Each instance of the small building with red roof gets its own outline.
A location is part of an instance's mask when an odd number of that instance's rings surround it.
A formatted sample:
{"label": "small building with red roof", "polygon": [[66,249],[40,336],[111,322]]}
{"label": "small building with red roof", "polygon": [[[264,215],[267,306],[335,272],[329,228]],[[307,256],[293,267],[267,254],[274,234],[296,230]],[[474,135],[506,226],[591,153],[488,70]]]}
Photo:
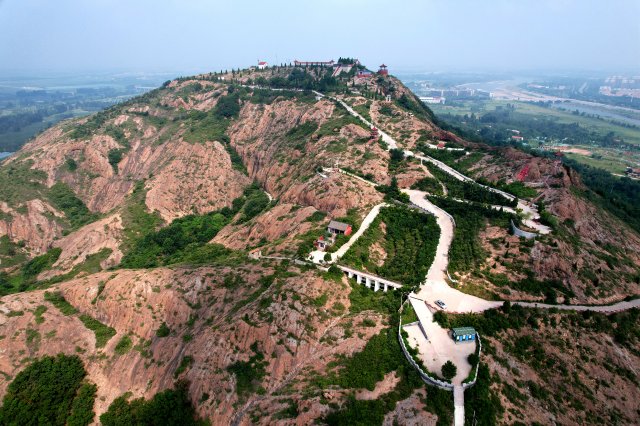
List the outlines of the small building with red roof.
{"label": "small building with red roof", "polygon": [[259,61],[258,64],[258,69],[261,70],[262,70],[268,67],[268,63],[265,61]]}
{"label": "small building with red roof", "polygon": [[388,75],[388,70],[386,65],[384,64],[381,64],[377,73],[380,75],[384,75],[384,76]]}

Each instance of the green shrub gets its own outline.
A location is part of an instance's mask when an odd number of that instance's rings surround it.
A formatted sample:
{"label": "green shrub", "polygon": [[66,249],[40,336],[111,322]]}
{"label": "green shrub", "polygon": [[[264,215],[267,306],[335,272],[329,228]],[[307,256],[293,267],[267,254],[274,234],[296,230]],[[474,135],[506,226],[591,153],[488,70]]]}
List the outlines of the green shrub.
{"label": "green shrub", "polygon": [[132,342],[131,338],[127,335],[126,335],[121,338],[121,339],[117,344],[114,349],[115,353],[119,355],[123,355],[127,353],[132,347]]}
{"label": "green shrub", "polygon": [[51,249],[46,253],[42,255],[36,257],[27,262],[22,268],[22,273],[25,279],[32,279],[48,268],[50,268],[57,260],[62,252],[61,248],[56,247]]}
{"label": "green shrub", "polygon": [[217,211],[204,215],[190,215],[174,220],[170,225],[157,231],[150,232],[136,242],[134,249],[127,253],[121,261],[121,266],[128,268],[146,268],[158,266],[172,262],[172,257],[177,258],[183,256],[182,251],[188,248],[193,249],[193,244],[203,245],[209,242],[228,221],[227,217]]}
{"label": "green shrub", "polygon": [[443,365],[441,371],[442,375],[445,379],[450,380],[454,378],[457,373],[457,369],[456,365],[451,362],[453,361],[447,360]]}
{"label": "green shrub", "polygon": [[428,168],[432,175],[446,186],[448,192],[448,196],[451,197],[479,203],[493,205],[517,207],[517,200],[510,200],[498,193],[492,191],[476,183],[467,181],[461,181],[438,168],[428,164]]}
{"label": "green shrub", "polygon": [[48,196],[53,206],[65,213],[65,217],[69,220],[72,228],[76,229],[95,220],[98,216],[92,213],[91,213],[84,203],[74,193],[66,184],[59,182],[51,187],[48,192]]}
{"label": "green shrub", "polygon": [[314,121],[308,121],[298,125],[290,129],[286,134],[287,139],[291,141],[303,141],[309,138],[318,128],[318,124]]}
{"label": "green shrub", "polygon": [[53,292],[44,292],[44,299],[49,302],[53,304],[58,310],[66,316],[73,315],[78,312],[71,304],[67,302],[61,292],[57,291]]}
{"label": "green shrub", "polygon": [[65,163],[68,171],[73,172],[75,172],[76,171],[78,166],[76,161],[72,158],[71,157],[67,157]]}
{"label": "green shrub", "polygon": [[181,374],[188,368],[193,364],[193,357],[189,355],[185,355],[182,359],[178,367],[175,371],[174,373],[174,377],[176,378]]}
{"label": "green shrub", "polygon": [[[381,209],[379,215],[361,237],[347,252],[342,259],[344,263],[352,265],[357,268],[363,267],[368,270],[385,278],[397,281],[405,285],[412,286],[418,285],[423,281],[435,255],[440,231],[433,216],[398,206]],[[376,242],[382,244],[387,255],[382,266],[375,265],[370,258],[370,246]],[[380,230],[380,221],[386,225],[386,236]],[[405,266],[412,265],[411,269]]]}
{"label": "green shrub", "polygon": [[266,375],[265,366],[269,364],[264,359],[264,355],[257,349],[257,345],[255,343],[251,346],[255,354],[250,357],[248,361],[237,361],[227,367],[227,370],[236,376],[236,392],[239,398],[243,399],[250,394],[258,390],[262,379]]}
{"label": "green shrub", "polygon": [[314,213],[305,219],[305,222],[319,222],[324,220],[327,215],[325,212],[319,211],[315,211]]}
{"label": "green shrub", "polygon": [[93,331],[96,339],[95,347],[98,348],[104,347],[106,344],[116,333],[115,329],[112,328],[106,325],[86,314],[82,314],[79,318],[83,323],[85,327]]}
{"label": "green shrub", "polygon": [[126,200],[122,215],[123,229],[123,240],[121,244],[121,248],[125,254],[129,253],[134,247],[136,242],[146,235],[155,231],[164,223],[158,213],[152,213],[148,212],[145,202],[147,193],[144,181],[136,181],[132,192]]}
{"label": "green shrub", "polygon": [[313,305],[317,307],[323,307],[326,303],[328,299],[328,297],[327,293],[323,293],[323,294],[312,300]]}
{"label": "green shrub", "polygon": [[404,92],[396,101],[397,105],[413,113],[417,116],[432,122],[436,121],[435,117],[432,111],[422,102],[414,95],[408,95]]}
{"label": "green shrub", "polygon": [[100,422],[104,426],[145,425],[188,426],[204,425],[204,422],[198,420],[188,395],[187,383],[178,383],[176,390],[166,390],[155,395],[152,399],[147,401],[142,398],[128,401],[126,395],[116,398],[111,404],[106,412],[100,416]]}
{"label": "green shrub", "polygon": [[478,376],[475,385],[465,390],[465,412],[470,413],[474,413],[475,424],[479,426],[488,426],[497,424],[499,415],[503,412],[503,408],[501,404],[499,396],[490,389],[492,382],[492,378],[487,366],[481,363],[478,367]]}
{"label": "green shrub", "polygon": [[83,383],[73,401],[71,408],[71,413],[67,420],[66,426],[85,426],[91,424],[95,416],[93,409],[95,399],[97,391],[97,387],[95,384]]}
{"label": "green shrub", "polygon": [[475,353],[473,353],[468,356],[468,361],[472,367],[474,367],[478,364],[479,360],[479,356]]}
{"label": "green shrub", "polygon": [[223,119],[227,119],[237,117],[240,111],[240,106],[239,97],[237,93],[231,93],[231,90],[228,95],[219,97],[216,105],[213,110],[216,117]]}
{"label": "green shrub", "polygon": [[449,271],[469,271],[483,263],[486,257],[479,238],[479,232],[485,228],[487,221],[505,227],[509,226],[509,220],[512,216],[508,213],[474,204],[463,203],[448,199],[435,197],[429,197],[430,201],[453,216],[456,224],[454,236],[449,252]]}
{"label": "green shrub", "polygon": [[241,211],[241,216],[238,221],[238,223],[243,223],[252,219],[264,211],[269,205],[269,199],[265,192],[260,188],[258,184],[255,183],[245,189],[243,193],[244,201],[244,205]]}
{"label": "green shrub", "polygon": [[162,322],[162,323],[156,332],[156,335],[159,337],[168,337],[171,332],[171,331],[165,322]]}
{"label": "green shrub", "polygon": [[34,311],[35,322],[38,324],[42,324],[44,322],[44,318],[41,316],[47,311],[47,307],[43,305],[38,305]]}
{"label": "green shrub", "polygon": [[69,136],[73,139],[87,139],[94,135],[97,131],[99,129],[109,120],[116,110],[117,106],[116,106],[94,114],[87,119],[85,123],[76,125],[70,133]]}
{"label": "green shrub", "polygon": [[115,149],[110,149],[107,154],[108,161],[109,163],[112,167],[113,170],[117,175],[118,171],[118,165],[122,159],[124,154],[126,153],[126,150],[121,148],[113,148]]}
{"label": "green shrub", "polygon": [[425,177],[414,183],[411,187],[411,189],[415,189],[427,192],[434,195],[443,195],[443,189],[441,185],[438,180],[430,177]]}

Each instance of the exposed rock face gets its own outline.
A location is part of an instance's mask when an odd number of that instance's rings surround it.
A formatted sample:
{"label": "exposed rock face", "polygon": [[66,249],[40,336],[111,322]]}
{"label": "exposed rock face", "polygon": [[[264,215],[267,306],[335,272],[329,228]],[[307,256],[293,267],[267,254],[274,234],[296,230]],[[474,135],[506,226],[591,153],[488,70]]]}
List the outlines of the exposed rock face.
{"label": "exposed rock face", "polygon": [[[497,423],[510,423],[520,421],[537,422],[541,424],[560,424],[609,423],[614,419],[624,424],[637,424],[639,415],[635,407],[640,394],[637,384],[637,368],[639,361],[637,348],[622,345],[611,338],[610,334],[579,326],[566,318],[562,322],[562,316],[547,314],[547,318],[562,323],[555,326],[539,321],[536,327],[527,326],[517,330],[512,329],[488,339],[496,353],[484,355],[491,374],[501,378],[501,383],[492,385],[492,392],[500,398],[504,411]],[[534,343],[526,349],[526,355],[519,355],[513,344],[519,339]],[[514,390],[522,395],[524,399],[514,398]],[[589,363],[576,360],[588,356]]]}
{"label": "exposed rock face", "polygon": [[[43,290],[4,297],[0,306],[0,342],[0,372],[0,396],[4,395],[10,379],[25,366],[23,358],[60,353],[77,354],[84,360],[90,379],[98,385],[95,412],[103,413],[113,399],[130,390],[135,397],[150,397],[174,383],[176,370],[186,355],[194,360],[180,377],[190,380],[189,391],[194,401],[199,401],[203,393],[209,393],[210,399],[198,405],[199,414],[208,417],[213,424],[229,424],[232,418],[257,403],[267,403],[270,393],[304,378],[309,368],[321,370],[334,355],[361,350],[368,338],[379,331],[379,327],[357,327],[353,337],[344,337],[341,314],[329,309],[338,302],[349,308],[348,285],[323,280],[313,271],[302,272],[293,268],[289,277],[277,279],[278,285],[265,290],[257,279],[273,272],[273,268],[248,265],[239,269],[234,267],[183,269],[125,270],[101,273],[70,281],[50,290],[59,290],[76,309],[115,329],[117,333],[103,348],[96,348],[94,334],[83,325],[76,315],[65,316],[43,298]],[[237,405],[234,378],[225,368],[237,360],[246,360],[253,352],[254,343],[265,356],[268,378],[263,383],[268,395],[253,395],[245,402]],[[124,335],[130,335],[134,348],[121,356],[113,350]],[[173,332],[167,337],[156,337],[156,331],[164,321]],[[33,310],[40,305],[47,306],[41,323],[35,321]],[[323,294],[329,295],[323,307],[310,301]],[[278,411],[278,405],[271,403],[264,408],[270,413]],[[324,412],[317,401],[312,412],[316,416]],[[366,313],[348,319],[357,325]],[[296,389],[292,396],[302,404],[302,397]],[[333,336],[330,342],[320,340],[324,336]],[[16,311],[22,311],[23,315],[11,315]]]}
{"label": "exposed rock face", "polygon": [[247,224],[235,225],[229,225],[221,230],[212,241],[233,249],[246,249],[259,244],[261,240],[274,241],[281,239],[285,240],[275,248],[276,254],[291,251],[291,237],[302,234],[313,228],[313,223],[307,220],[316,210],[312,207],[296,208],[296,205],[283,203],[276,206]]}
{"label": "exposed rock face", "polygon": [[[534,200],[543,201],[546,209],[556,217],[559,228],[549,236],[536,242],[530,253],[522,253],[518,259],[526,269],[530,269],[538,280],[552,279],[560,281],[576,295],[570,299],[572,303],[585,303],[600,304],[618,301],[631,294],[640,294],[640,284],[633,279],[640,263],[640,237],[615,217],[578,195],[585,188],[578,174],[557,160],[535,157],[512,148],[486,148],[484,157],[471,167],[471,173],[494,182],[501,180],[508,182],[515,181],[518,174],[528,167],[524,180],[525,185],[536,189],[538,193]],[[518,252],[519,241],[515,240],[494,250],[488,240],[495,237],[482,238],[485,248],[491,253],[488,265],[494,265],[498,256],[513,255]],[[543,295],[534,296],[513,290],[510,294],[500,294],[504,298],[514,300],[535,298],[542,301]],[[499,265],[495,272],[506,273],[512,281],[524,278],[523,274],[501,269]],[[506,229],[503,234],[500,238],[506,238]]]}
{"label": "exposed rock face", "polygon": [[[202,214],[231,205],[232,201],[242,195],[243,190],[250,181],[248,177],[233,167],[228,152],[219,142],[209,141],[199,144],[183,142],[179,128],[160,125],[167,119],[157,116],[158,112],[148,106],[131,108],[107,121],[107,129],[119,129],[126,142],[118,142],[111,134],[118,134],[113,130],[108,130],[109,134],[96,133],[86,138],[73,139],[65,123],[46,131],[24,147],[19,155],[9,159],[8,164],[31,164],[31,168],[46,173],[44,183],[47,187],[59,182],[67,184],[92,212],[109,213],[111,218],[121,208],[137,181],[145,181],[147,192],[146,205],[149,211],[157,211],[166,222],[188,214]],[[103,266],[112,266],[118,263],[122,255],[119,249],[123,225],[107,219],[87,225],[61,240],[55,241],[63,235],[64,225],[64,214],[55,209],[43,197],[25,200],[20,210],[0,202],[0,235],[7,234],[13,242],[24,241],[32,255],[41,254],[53,246],[61,247],[63,252],[54,273],[65,272],[102,248],[109,248],[113,251]],[[215,104],[213,93],[200,94],[194,103],[203,108],[212,108]],[[123,159],[111,166],[110,156],[114,150],[120,150]],[[169,94],[159,101],[173,98]],[[81,124],[90,119],[84,118],[77,123]]]}
{"label": "exposed rock face", "polygon": [[171,157],[166,160],[166,164],[147,184],[149,188],[147,194],[146,203],[150,210],[159,212],[163,219],[168,222],[178,217],[193,213],[201,214],[229,206],[233,200],[241,195],[243,190],[250,182],[248,177],[230,168],[229,156],[222,145],[218,142],[212,142],[194,145],[182,142],[171,150]]}
{"label": "exposed rock face", "polygon": [[384,419],[383,426],[401,425],[402,426],[436,426],[438,417],[425,410],[425,406],[421,399],[430,397],[423,391],[417,391],[410,397],[397,403],[395,409],[387,414]]}
{"label": "exposed rock face", "polygon": [[[245,223],[231,222],[211,241],[235,250],[263,250],[265,255],[290,256],[308,231],[322,230],[329,219],[347,215],[361,217],[384,196],[367,182],[326,168],[345,167],[380,184],[390,184],[388,152],[334,102],[287,96],[252,103],[250,90],[242,91],[239,115],[224,122],[225,133],[199,122],[231,91],[226,84],[185,79],[174,83],[139,102],[125,105],[106,118],[104,126],[87,138],[72,139],[68,122],[44,132],[8,163],[32,160],[32,168],[45,172],[47,186],[64,181],[99,219],[65,235],[64,216],[41,197],[25,200],[23,208],[0,202],[0,235],[6,234],[38,254],[54,246],[63,249],[57,263],[41,279],[65,273],[104,250],[112,250],[101,266],[105,268],[118,266],[130,215],[157,212],[166,223],[192,213],[201,214],[229,206],[253,180],[274,197],[273,205]],[[315,373],[323,374],[336,356],[361,351],[369,339],[387,325],[389,318],[371,311],[349,314],[349,285],[308,269],[247,261],[213,267],[107,271],[70,280],[47,291],[60,291],[76,309],[115,329],[117,334],[102,348],[96,348],[96,337],[75,315],[65,316],[44,298],[44,290],[5,296],[0,305],[0,397],[11,379],[33,357],[58,353],[79,354],[86,364],[90,379],[98,385],[97,414],[104,412],[113,399],[130,390],[134,397],[150,397],[182,378],[190,381],[189,394],[199,414],[217,424],[273,424],[289,398],[299,407],[299,418],[282,423],[311,424],[335,409],[326,402],[341,405],[352,391],[332,387],[308,399],[306,389]],[[508,258],[524,268],[515,272],[500,264],[493,271],[520,280],[529,268],[537,279],[560,279],[576,293],[573,302],[604,302],[640,292],[639,284],[630,281],[640,262],[640,236],[571,190],[583,188],[578,175],[555,161],[537,158],[512,149],[491,149],[466,142],[393,104],[349,96],[348,103],[368,106],[373,121],[399,140],[403,149],[413,149],[419,139],[450,140],[483,151],[482,159],[471,166],[474,176],[511,182],[524,167],[530,168],[524,183],[539,189],[538,197],[558,219],[563,230],[526,247],[503,228],[489,227],[479,235],[489,259]],[[237,361],[246,361],[257,351],[266,358],[266,376],[258,381],[265,391],[240,398],[236,393],[236,378],[227,368]],[[387,414],[383,424],[435,424],[437,417],[425,411],[425,390],[418,390]],[[419,164],[408,162],[396,176],[400,187],[408,187],[429,172]],[[388,393],[397,385],[397,375],[389,374],[373,391],[355,390],[358,399],[372,399]],[[135,214],[128,210],[134,187],[146,193]],[[125,335],[132,339],[133,349],[120,355],[114,349]],[[372,245],[373,259],[380,264],[387,256],[384,246]],[[514,291],[505,298],[539,300],[544,296]],[[164,321],[172,333],[162,338],[155,333]],[[39,321],[33,312],[40,304],[48,308]],[[244,174],[239,166],[231,148],[236,150],[249,174]],[[397,82],[395,98],[410,93]],[[196,131],[205,136],[198,142],[189,142]],[[491,370],[506,375],[497,361]],[[595,270],[596,280],[587,276],[587,267]],[[541,422],[556,420],[532,413]],[[373,320],[373,326],[361,325],[364,318]],[[623,392],[635,395],[625,382]]]}
{"label": "exposed rock face", "polygon": [[305,205],[310,205],[319,210],[329,212],[332,216],[337,217],[345,215],[349,209],[367,206],[372,206],[382,201],[382,195],[372,187],[362,182],[339,173],[333,173],[327,178],[316,176],[311,179],[304,185],[294,185],[280,198],[284,201],[295,202]]}
{"label": "exposed rock face", "polygon": [[65,216],[43,200],[36,199],[25,202],[26,212],[23,212],[10,207],[6,202],[0,202],[0,235],[8,235],[10,239],[16,242],[23,241],[28,248],[35,254],[41,254],[47,251],[50,247],[53,241],[61,235],[63,228],[55,219]]}
{"label": "exposed rock face", "polygon": [[[337,134],[315,139],[309,138],[303,145],[290,146],[287,137],[287,132],[304,123],[312,121],[321,126],[329,121],[336,115],[345,113],[335,111],[336,107],[332,102],[323,99],[313,104],[297,103],[290,101],[283,101],[268,105],[245,104],[240,114],[240,120],[230,130],[232,143],[242,157],[251,177],[257,180],[265,186],[266,190],[282,201],[310,206],[335,216],[344,215],[348,209],[377,203],[381,198],[379,193],[373,188],[360,181],[338,174],[332,174],[326,179],[313,171],[320,167],[331,167],[338,159],[357,159],[364,156],[364,151],[356,151],[353,145],[344,142],[367,137],[370,133],[361,127],[351,124],[344,127],[336,127]],[[385,159],[389,155],[378,146],[369,160],[380,164],[375,167],[386,169]],[[340,164],[346,165],[350,164],[348,160]]]}
{"label": "exposed rock face", "polygon": [[[91,211],[106,212],[121,205],[136,180],[147,179],[148,194],[147,205],[152,211],[157,210],[165,220],[169,221],[190,213],[203,213],[227,206],[241,194],[248,181],[246,177],[232,168],[229,156],[221,144],[213,141],[203,144],[190,144],[180,140],[154,146],[145,137],[152,138],[158,133],[140,124],[143,132],[142,138],[131,141],[132,148],[118,165],[117,175],[107,160],[109,150],[120,147],[110,136],[95,136],[88,143],[64,139],[52,144],[47,136],[42,142],[39,137],[35,142],[25,147],[26,158],[34,160],[34,167],[47,173],[47,183],[51,185],[59,180],[69,184],[86,203]],[[75,158],[78,163],[78,171],[71,173],[63,167],[68,158]],[[123,123],[131,123],[131,118]]]}
{"label": "exposed rock face", "polygon": [[120,261],[123,255],[119,248],[123,226],[121,217],[118,213],[89,224],[83,227],[67,236],[55,241],[53,245],[62,249],[61,255],[53,266],[52,270],[46,271],[38,278],[45,279],[63,273],[69,272],[75,266],[80,264],[86,260],[87,256],[93,255],[105,249],[111,250],[110,255],[100,264],[104,269],[116,266]]}

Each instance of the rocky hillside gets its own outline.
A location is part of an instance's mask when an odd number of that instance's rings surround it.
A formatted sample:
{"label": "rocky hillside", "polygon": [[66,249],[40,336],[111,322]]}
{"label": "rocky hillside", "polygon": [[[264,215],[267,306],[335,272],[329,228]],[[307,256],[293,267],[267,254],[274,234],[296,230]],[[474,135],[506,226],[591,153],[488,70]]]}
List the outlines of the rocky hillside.
{"label": "rocky hillside", "polygon": [[[94,411],[102,415],[116,398],[128,392],[147,399],[183,380],[196,413],[214,424],[306,424],[316,421],[342,425],[367,412],[367,424],[451,424],[451,394],[424,385],[403,357],[396,338],[400,293],[375,294],[331,270],[327,272],[289,261],[249,259],[249,253],[304,259],[330,219],[340,219],[358,228],[366,214],[395,187],[427,186],[441,196],[448,183],[436,170],[388,148],[339,103],[309,90],[319,90],[340,99],[399,141],[400,148],[429,154],[461,170],[540,204],[553,232],[530,243],[509,234],[508,225],[492,218],[467,216],[474,211],[465,205],[453,216],[468,232],[454,240],[454,249],[465,253],[451,270],[462,291],[505,299],[605,303],[640,294],[640,235],[582,194],[585,190],[575,172],[551,159],[469,143],[438,127],[430,111],[394,77],[378,77],[363,83],[352,74],[332,78],[322,70],[285,67],[178,78],[145,95],[86,118],[67,121],[44,132],[0,165],[0,348],[0,397],[14,377],[37,357],[62,353],[81,357],[89,380],[97,385]],[[489,368],[498,375],[516,335],[508,330],[492,337]],[[507,382],[494,386],[509,414],[496,410],[495,418],[507,422],[528,418],[504,397]],[[565,390],[558,383],[548,384],[528,370],[525,378],[555,396]],[[614,353],[600,345],[588,358],[600,369]],[[587,395],[592,418],[616,419]],[[535,417],[541,422],[570,420],[555,413],[543,399],[540,406],[552,413]],[[466,156],[428,147],[438,143],[466,149]],[[620,400],[634,379],[627,377],[624,385],[606,390]],[[554,345],[554,333],[545,327],[544,347]],[[530,170],[524,183],[513,183],[524,166]],[[388,255],[379,243],[376,255],[381,267]],[[559,354],[567,365],[579,352]],[[388,241],[409,241],[410,231]],[[637,339],[626,349],[637,355]],[[622,415],[623,420],[637,420],[637,413]],[[625,412],[629,408],[621,401],[614,410]]]}

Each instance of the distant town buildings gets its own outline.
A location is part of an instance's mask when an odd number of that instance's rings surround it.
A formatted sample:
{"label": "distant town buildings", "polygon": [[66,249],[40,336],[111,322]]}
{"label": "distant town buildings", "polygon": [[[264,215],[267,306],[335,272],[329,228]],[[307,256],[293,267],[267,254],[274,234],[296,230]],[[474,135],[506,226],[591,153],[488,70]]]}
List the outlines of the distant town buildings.
{"label": "distant town buildings", "polygon": [[636,98],[640,98],[640,76],[629,77],[619,76],[612,76],[605,79],[604,85],[599,88],[599,93],[608,96],[627,96]]}
{"label": "distant town buildings", "polygon": [[425,97],[431,97],[435,99],[439,98],[453,100],[478,99],[489,99],[493,96],[491,93],[486,91],[468,88],[456,89],[445,89],[425,87],[418,92]]}
{"label": "distant town buildings", "polygon": [[438,96],[422,96],[418,98],[422,101],[422,102],[430,104],[445,104],[446,98]]}
{"label": "distant town buildings", "polygon": [[513,135],[512,134],[511,139],[515,141],[522,142],[524,140],[523,136],[517,135]]}
{"label": "distant town buildings", "polygon": [[625,173],[626,176],[632,178],[636,179],[640,179],[640,168],[637,168],[627,167]]}

